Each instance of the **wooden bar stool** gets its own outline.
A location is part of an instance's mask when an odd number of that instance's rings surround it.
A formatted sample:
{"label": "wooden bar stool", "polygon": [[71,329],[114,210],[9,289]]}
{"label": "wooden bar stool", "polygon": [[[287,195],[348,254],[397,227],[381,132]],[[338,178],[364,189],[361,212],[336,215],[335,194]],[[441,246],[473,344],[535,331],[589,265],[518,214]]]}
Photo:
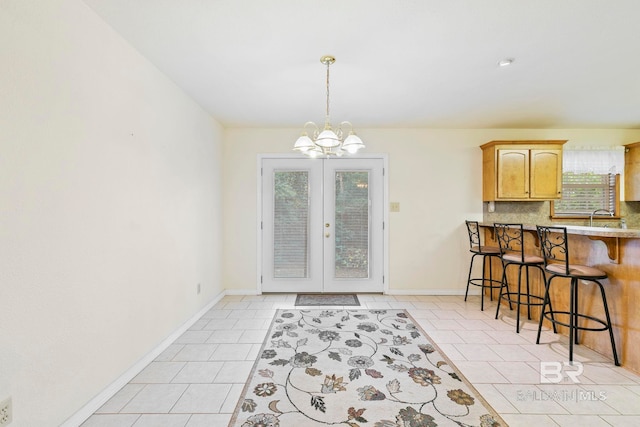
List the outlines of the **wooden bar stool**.
{"label": "wooden bar stool", "polygon": [[[522,224],[495,223],[494,226],[496,237],[498,241],[503,265],[503,276],[495,319],[498,319],[500,307],[500,300],[504,299],[509,302],[510,310],[514,302],[516,306],[516,332],[519,333],[520,327],[520,305],[527,305],[527,318],[531,321],[531,306],[542,306],[544,300],[541,295],[532,294],[530,284],[529,275],[529,270],[532,268],[539,270],[542,275],[543,282],[546,282],[545,272],[543,268],[544,263],[544,259],[539,256],[525,253],[524,246],[524,232]],[[507,281],[507,268],[512,265],[518,267],[518,280],[516,292],[510,291]],[[522,272],[524,268],[525,274],[525,282],[526,290],[522,290],[523,283],[522,278]]]}
{"label": "wooden bar stool", "polygon": [[[620,366],[617,354],[610,316],[604,288],[600,281],[607,278],[607,273],[594,267],[574,264],[570,264],[567,231],[566,227],[537,226],[537,231],[540,241],[546,271],[550,274],[546,282],[544,301],[538,329],[536,344],[539,344],[543,319],[546,318],[552,322],[555,331],[555,324],[559,324],[569,328],[569,361],[573,362],[573,344],[579,344],[578,334],[579,330],[598,331],[609,331],[609,333],[615,366]],[[580,311],[578,294],[580,281],[588,281],[598,284],[604,309],[605,319],[599,318],[581,313]],[[551,307],[551,302],[549,296],[549,291],[552,280],[558,278],[570,278],[570,286],[569,291],[570,295],[569,311],[554,311]],[[554,316],[558,314],[568,316],[568,323],[556,320]],[[600,326],[587,326],[578,324],[581,319],[589,321]]]}
{"label": "wooden bar stool", "polygon": [[[497,289],[501,287],[501,281],[493,279],[492,268],[492,258],[500,258],[500,250],[496,247],[486,246],[482,245],[478,221],[465,221],[469,235],[470,251],[473,254],[471,258],[465,296],[464,300],[467,300],[469,285],[481,286],[481,311],[483,311],[484,305],[484,297],[485,289],[490,289],[490,299],[493,300],[493,289]],[[482,277],[476,278],[471,277],[474,259],[478,255],[482,257]],[[488,260],[489,266],[489,277],[486,276],[486,266]]]}

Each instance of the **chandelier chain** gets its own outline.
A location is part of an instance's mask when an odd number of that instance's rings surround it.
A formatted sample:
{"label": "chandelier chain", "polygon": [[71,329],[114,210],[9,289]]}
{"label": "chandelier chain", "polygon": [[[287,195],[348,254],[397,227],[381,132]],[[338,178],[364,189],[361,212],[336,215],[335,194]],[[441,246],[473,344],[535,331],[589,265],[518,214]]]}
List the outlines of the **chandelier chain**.
{"label": "chandelier chain", "polygon": [[329,102],[330,94],[329,76],[330,70],[329,72],[330,63],[331,62],[327,61],[326,66],[327,66],[326,75],[326,112],[325,125],[328,125],[330,122],[330,100]]}

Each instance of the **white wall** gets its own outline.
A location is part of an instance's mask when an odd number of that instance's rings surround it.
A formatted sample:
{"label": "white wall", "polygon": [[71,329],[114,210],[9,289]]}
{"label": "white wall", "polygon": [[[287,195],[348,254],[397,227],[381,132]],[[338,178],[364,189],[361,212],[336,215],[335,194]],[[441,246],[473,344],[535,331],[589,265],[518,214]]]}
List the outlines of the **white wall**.
{"label": "white wall", "polygon": [[[0,400],[12,395],[15,426],[50,426],[59,425],[222,292],[221,129],[207,114],[124,41],[79,0],[4,0],[0,1],[0,221]],[[197,282],[202,284],[202,294],[196,294]]]}
{"label": "white wall", "polygon": [[[469,259],[468,244],[464,219],[482,219],[482,158],[479,146],[493,139],[569,139],[567,146],[619,145],[640,140],[640,130],[583,130],[567,129],[541,130],[477,129],[463,130],[395,129],[357,129],[367,146],[366,153],[387,153],[389,157],[389,201],[400,202],[400,213],[390,213],[390,293],[464,293]],[[257,154],[262,153],[291,153],[291,148],[300,131],[299,129],[227,129],[225,133],[224,154],[224,219],[225,227],[224,284],[230,292],[255,292],[257,288],[256,222],[257,218]]]}

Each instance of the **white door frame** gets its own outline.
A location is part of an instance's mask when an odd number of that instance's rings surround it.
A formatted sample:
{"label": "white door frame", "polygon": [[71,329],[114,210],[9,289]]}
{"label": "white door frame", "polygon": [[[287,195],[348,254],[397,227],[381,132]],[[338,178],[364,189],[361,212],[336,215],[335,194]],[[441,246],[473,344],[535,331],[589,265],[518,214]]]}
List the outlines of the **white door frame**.
{"label": "white door frame", "polygon": [[[257,191],[257,210],[256,233],[257,237],[256,254],[256,287],[258,295],[262,294],[262,253],[263,249],[262,228],[262,207],[263,202],[262,197],[262,159],[295,159],[308,158],[303,155],[293,154],[257,154],[257,181],[256,185]],[[383,235],[383,294],[388,293],[390,279],[389,270],[389,196],[389,188],[388,181],[389,171],[387,154],[363,154],[365,155],[349,156],[349,158],[360,159],[382,159],[383,163],[383,220],[384,224]]]}

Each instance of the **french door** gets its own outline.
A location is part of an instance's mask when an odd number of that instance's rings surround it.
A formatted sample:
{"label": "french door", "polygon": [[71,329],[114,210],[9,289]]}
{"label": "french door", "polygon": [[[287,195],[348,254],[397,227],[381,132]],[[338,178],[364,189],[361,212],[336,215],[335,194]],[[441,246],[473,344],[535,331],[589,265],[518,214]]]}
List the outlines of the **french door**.
{"label": "french door", "polygon": [[262,162],[261,274],[262,292],[382,292],[384,287],[384,198],[383,159],[376,158],[350,159],[335,158],[327,159],[311,159],[289,158],[282,159],[264,158]]}

